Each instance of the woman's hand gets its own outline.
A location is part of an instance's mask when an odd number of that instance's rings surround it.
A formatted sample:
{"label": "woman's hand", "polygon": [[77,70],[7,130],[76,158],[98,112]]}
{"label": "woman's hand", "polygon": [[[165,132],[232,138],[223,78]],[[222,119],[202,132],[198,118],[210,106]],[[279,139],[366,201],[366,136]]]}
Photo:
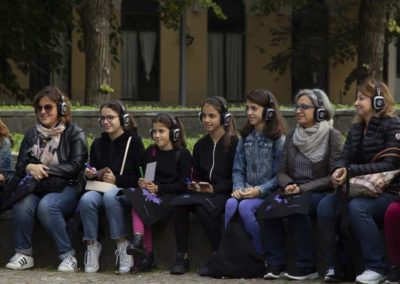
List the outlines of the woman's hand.
{"label": "woman's hand", "polygon": [[284,190],[285,195],[289,195],[296,194],[300,193],[300,189],[298,185],[296,184],[290,184],[286,186]]}
{"label": "woman's hand", "polygon": [[48,175],[46,171],[47,170],[49,169],[46,165],[42,164],[28,164],[26,167],[26,171],[34,178],[39,181],[43,179],[48,177]]}
{"label": "woman's hand", "polygon": [[237,199],[241,199],[242,198],[241,193],[242,195],[242,190],[240,189],[236,189],[238,190],[233,191],[231,195],[233,197]]}
{"label": "woman's hand", "polygon": [[116,181],[116,178],[112,171],[109,169],[104,173],[103,177],[103,181],[108,183],[113,184],[115,185]]}
{"label": "woman's hand", "polygon": [[331,182],[332,180],[333,185],[337,186],[341,186],[345,181],[347,176],[347,169],[345,168],[337,168],[333,173],[331,177]]}
{"label": "woman's hand", "polygon": [[200,187],[198,183],[197,182],[193,182],[193,180],[191,183],[187,184],[188,189],[192,191],[196,191],[198,192],[200,191]]}
{"label": "woman's hand", "polygon": [[261,192],[259,188],[255,187],[250,187],[252,188],[248,188],[243,192],[242,192],[241,196],[242,198],[246,198],[250,199],[259,197],[261,194]]}
{"label": "woman's hand", "polygon": [[96,177],[97,176],[97,172],[96,168],[86,168],[84,173],[87,178],[91,179]]}
{"label": "woman's hand", "polygon": [[5,176],[2,174],[0,174],[0,184],[4,183],[5,181]]}

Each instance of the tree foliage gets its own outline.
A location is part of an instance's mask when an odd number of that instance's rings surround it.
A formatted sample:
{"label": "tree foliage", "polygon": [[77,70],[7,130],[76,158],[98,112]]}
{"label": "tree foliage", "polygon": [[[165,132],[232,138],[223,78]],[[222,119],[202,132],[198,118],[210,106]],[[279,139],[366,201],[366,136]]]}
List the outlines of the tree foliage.
{"label": "tree foliage", "polygon": [[0,3],[0,70],[0,83],[1,87],[0,91],[16,94],[18,99],[23,99],[23,95],[25,91],[18,82],[13,67],[25,74],[29,73],[38,58],[46,58],[47,64],[49,69],[59,73],[62,60],[62,56],[61,52],[57,47],[63,42],[61,37],[71,31],[73,25],[72,10],[77,0],[48,0],[44,1],[36,0],[2,0]]}

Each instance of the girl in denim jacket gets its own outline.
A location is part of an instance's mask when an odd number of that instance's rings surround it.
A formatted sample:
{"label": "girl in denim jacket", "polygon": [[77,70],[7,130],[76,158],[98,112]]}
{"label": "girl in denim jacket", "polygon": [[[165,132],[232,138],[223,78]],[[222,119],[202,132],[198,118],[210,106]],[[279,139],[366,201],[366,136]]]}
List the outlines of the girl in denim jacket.
{"label": "girl in denim jacket", "polygon": [[247,122],[240,132],[242,137],[237,146],[234,160],[232,177],[233,179],[233,192],[225,207],[225,228],[237,210],[242,219],[245,229],[251,236],[252,242],[256,250],[259,254],[263,254],[263,249],[259,227],[257,223],[255,214],[258,208],[268,193],[277,189],[278,185],[276,177],[280,157],[285,139],[284,133],[286,129],[286,125],[278,104],[272,93],[265,89],[257,89],[249,92],[246,96],[246,104]]}

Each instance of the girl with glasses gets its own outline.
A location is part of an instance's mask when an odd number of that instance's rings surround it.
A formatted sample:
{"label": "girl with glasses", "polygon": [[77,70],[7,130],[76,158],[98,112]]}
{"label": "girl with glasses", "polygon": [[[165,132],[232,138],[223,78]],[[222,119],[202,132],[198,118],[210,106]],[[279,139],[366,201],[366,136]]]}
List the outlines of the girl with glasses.
{"label": "girl with glasses", "polygon": [[[127,239],[127,232],[125,224],[125,211],[130,208],[130,204],[124,195],[118,194],[121,188],[138,186],[137,181],[140,175],[139,170],[144,152],[144,147],[141,139],[137,134],[136,124],[132,116],[126,112],[121,102],[117,101],[110,101],[103,104],[100,108],[99,123],[103,131],[102,135],[94,140],[90,150],[90,161],[85,170],[85,177],[90,180],[98,180],[109,184],[113,187],[104,193],[92,190],[85,193],[81,198],[79,206],[84,232],[83,239],[87,245],[85,256],[85,272],[91,273],[99,271],[99,258],[103,247],[98,241],[99,215],[105,213],[108,220],[111,238],[115,241],[117,246],[116,255],[119,273],[128,273],[133,265],[133,257],[127,254],[126,250],[129,243]],[[123,165],[125,152],[127,156]]]}

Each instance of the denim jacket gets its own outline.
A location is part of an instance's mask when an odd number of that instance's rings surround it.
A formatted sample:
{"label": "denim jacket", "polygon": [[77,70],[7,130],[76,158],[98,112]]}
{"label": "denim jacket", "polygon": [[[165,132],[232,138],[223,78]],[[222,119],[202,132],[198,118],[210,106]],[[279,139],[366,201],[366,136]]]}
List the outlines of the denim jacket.
{"label": "denim jacket", "polygon": [[9,139],[5,137],[3,141],[3,145],[0,149],[0,172],[4,174],[5,174],[6,180],[7,180],[11,179],[14,174],[14,172],[11,168],[11,162],[12,158],[11,153],[11,143]]}
{"label": "denim jacket", "polygon": [[278,183],[276,176],[278,170],[279,162],[285,139],[283,135],[278,139],[274,141],[253,130],[245,139],[241,138],[237,146],[234,160],[232,178],[233,176],[233,191],[243,189],[250,186],[257,187],[261,190],[261,197],[265,197],[269,192],[278,189]]}

